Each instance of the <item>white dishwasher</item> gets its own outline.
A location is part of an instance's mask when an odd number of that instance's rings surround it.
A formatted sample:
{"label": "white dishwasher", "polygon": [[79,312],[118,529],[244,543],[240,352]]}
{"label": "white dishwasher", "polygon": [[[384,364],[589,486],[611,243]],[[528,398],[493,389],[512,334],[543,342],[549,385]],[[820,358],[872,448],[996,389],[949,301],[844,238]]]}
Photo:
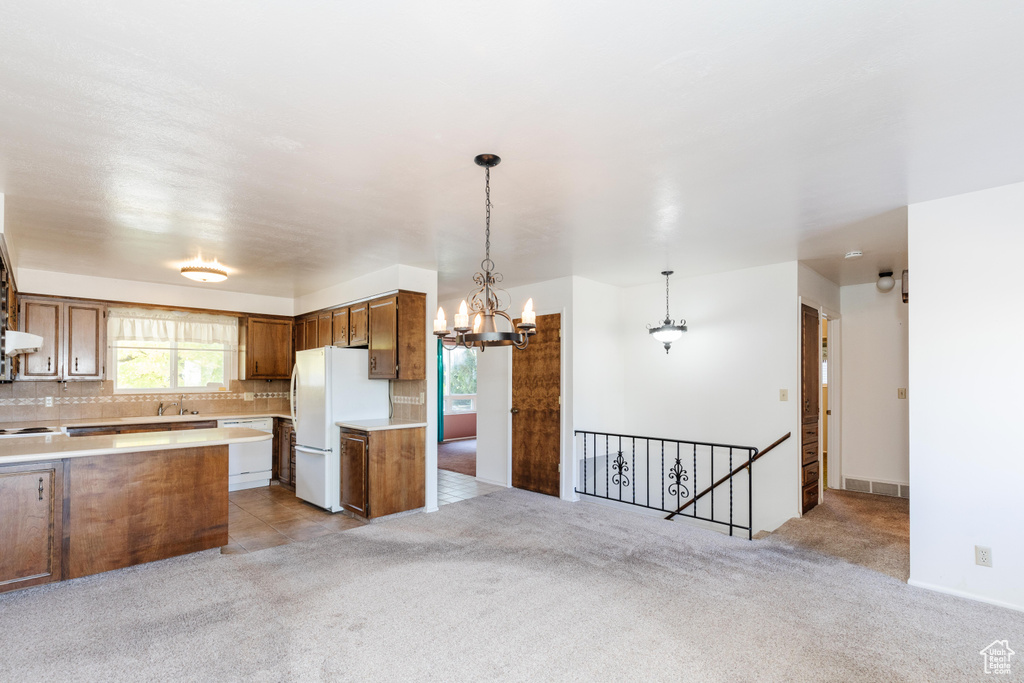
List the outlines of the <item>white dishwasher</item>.
{"label": "white dishwasher", "polygon": [[[272,440],[260,441],[261,442],[229,444],[229,491],[268,486],[272,475]],[[218,428],[246,428],[273,433],[273,418],[238,418],[236,419],[218,420]]]}

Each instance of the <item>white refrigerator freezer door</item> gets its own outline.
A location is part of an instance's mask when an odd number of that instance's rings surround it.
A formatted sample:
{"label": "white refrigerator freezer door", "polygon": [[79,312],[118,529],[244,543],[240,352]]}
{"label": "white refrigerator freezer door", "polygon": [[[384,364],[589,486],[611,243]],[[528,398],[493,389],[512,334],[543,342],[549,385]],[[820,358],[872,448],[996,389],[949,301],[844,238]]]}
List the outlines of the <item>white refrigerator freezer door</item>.
{"label": "white refrigerator freezer door", "polygon": [[389,382],[385,380],[372,380],[368,378],[368,351],[364,349],[346,349],[334,347],[326,347],[327,365],[329,372],[328,386],[331,399],[331,418],[330,423],[332,430],[336,421],[387,418],[389,413]]}
{"label": "white refrigerator freezer door", "polygon": [[324,347],[300,352],[296,354],[295,379],[296,386],[295,425],[296,443],[302,446],[323,450],[331,448],[329,436],[325,429],[331,415],[330,394],[328,390],[327,364]]}
{"label": "white refrigerator freezer door", "polygon": [[319,507],[335,512],[341,509],[340,502],[339,455],[335,452],[324,451],[296,446],[296,496]]}

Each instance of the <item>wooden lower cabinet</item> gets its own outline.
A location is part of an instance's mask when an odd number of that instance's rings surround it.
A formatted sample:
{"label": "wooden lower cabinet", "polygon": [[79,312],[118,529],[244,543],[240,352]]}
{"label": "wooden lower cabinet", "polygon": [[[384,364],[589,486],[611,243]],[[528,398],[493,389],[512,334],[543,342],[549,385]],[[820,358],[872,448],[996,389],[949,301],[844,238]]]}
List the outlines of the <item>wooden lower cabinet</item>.
{"label": "wooden lower cabinet", "polygon": [[0,592],[60,580],[61,576],[63,499],[63,461],[0,466]]}
{"label": "wooden lower cabinet", "polygon": [[0,592],[48,582],[84,576],[222,546],[228,544],[228,445],[155,451],[122,453],[13,465],[0,465]]}
{"label": "wooden lower cabinet", "polygon": [[425,503],[425,428],[415,428],[382,430],[370,432],[341,428],[341,503],[344,508],[356,514],[369,518],[374,518],[423,507]]}
{"label": "wooden lower cabinet", "polygon": [[278,481],[282,485],[294,488],[295,482],[295,440],[293,424],[290,419],[276,419],[276,426],[277,435],[275,440],[277,447],[275,454]]}

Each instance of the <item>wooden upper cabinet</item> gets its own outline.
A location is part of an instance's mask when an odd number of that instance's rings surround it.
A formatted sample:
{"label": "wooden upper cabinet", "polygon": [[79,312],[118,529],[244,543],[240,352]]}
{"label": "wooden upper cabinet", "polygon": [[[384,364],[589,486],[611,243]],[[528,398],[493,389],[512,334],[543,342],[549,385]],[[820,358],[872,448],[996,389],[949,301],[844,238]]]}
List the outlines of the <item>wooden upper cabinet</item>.
{"label": "wooden upper cabinet", "polygon": [[0,592],[61,579],[63,488],[63,463],[57,462],[0,466],[0,520],[4,520],[0,528]]}
{"label": "wooden upper cabinet", "polygon": [[65,304],[65,350],[63,356],[65,375],[68,379],[88,379],[95,380],[102,379],[105,360],[105,343],[106,331],[104,307],[100,305],[71,303]]}
{"label": "wooden upper cabinet", "polygon": [[327,346],[332,345],[333,341],[332,316],[331,312],[322,313],[317,316],[318,342],[318,346]]}
{"label": "wooden upper cabinet", "polygon": [[247,323],[246,338],[246,379],[287,379],[291,376],[292,356],[292,324],[290,320],[277,319],[249,318]]}
{"label": "wooden upper cabinet", "polygon": [[317,317],[305,319],[303,323],[305,330],[305,349],[314,349],[323,346],[319,339],[319,327]]}
{"label": "wooden upper cabinet", "polygon": [[294,325],[294,350],[296,353],[300,351],[306,350],[305,331],[305,326],[302,320],[297,320]]}
{"label": "wooden upper cabinet", "polygon": [[396,294],[369,302],[369,378],[376,379],[426,380],[426,295],[422,293],[400,291]]}
{"label": "wooden upper cabinet", "polygon": [[23,356],[21,377],[28,379],[43,379],[56,380],[61,378],[60,360],[62,304],[58,301],[46,300],[33,300],[21,298],[21,320],[22,330],[28,333],[41,336],[43,340],[40,350]]}
{"label": "wooden upper cabinet", "polygon": [[368,343],[368,302],[362,302],[364,303],[354,304],[349,307],[349,346],[366,346]]}
{"label": "wooden upper cabinet", "polygon": [[397,341],[398,333],[397,317],[398,299],[397,295],[371,301],[369,305],[369,379],[393,379],[398,377]]}
{"label": "wooden upper cabinet", "polygon": [[349,310],[348,307],[332,311],[332,342],[334,346],[345,347],[349,345]]}

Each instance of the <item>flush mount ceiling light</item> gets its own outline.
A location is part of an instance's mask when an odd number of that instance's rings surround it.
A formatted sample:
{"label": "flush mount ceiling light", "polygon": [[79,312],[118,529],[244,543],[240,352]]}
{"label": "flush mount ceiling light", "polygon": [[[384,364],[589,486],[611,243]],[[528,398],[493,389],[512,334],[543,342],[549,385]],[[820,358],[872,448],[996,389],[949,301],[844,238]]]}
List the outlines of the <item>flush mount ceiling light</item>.
{"label": "flush mount ceiling light", "polygon": [[852,250],[845,253],[844,258],[847,259],[855,259],[859,258],[863,256],[863,252],[859,250]]}
{"label": "flush mount ceiling light", "polygon": [[666,280],[666,317],[658,327],[647,326],[649,333],[658,341],[664,344],[667,355],[672,343],[680,338],[687,329],[685,320],[681,320],[677,326],[674,320],[670,318],[669,307],[669,277],[674,271],[668,270],[662,272]]}
{"label": "flush mount ceiling light", "polygon": [[[455,317],[454,334],[448,328],[443,309],[439,307],[437,318],[434,322],[434,334],[449,348],[463,347],[478,348],[482,351],[491,346],[513,346],[518,349],[525,349],[531,336],[536,333],[536,316],[530,299],[525,306],[520,323],[514,324],[511,317],[506,311],[508,307],[508,293],[495,285],[503,279],[501,274],[494,271],[495,265],[490,258],[490,227],[491,207],[489,183],[490,169],[500,163],[500,158],[492,154],[482,154],[475,157],[475,163],[485,168],[485,258],[481,263],[481,270],[472,277],[478,288],[469,295],[468,302],[463,300]],[[499,331],[496,318],[506,319],[510,331]],[[474,314],[472,328],[469,323],[470,313]]]}
{"label": "flush mount ceiling light", "polygon": [[227,279],[227,269],[218,263],[216,259],[210,262],[204,261],[198,257],[182,265],[180,271],[183,276],[196,281],[207,283],[221,282]]}
{"label": "flush mount ceiling light", "polygon": [[889,270],[879,272],[879,278],[876,284],[879,290],[884,293],[891,291],[895,285],[895,281],[893,277],[893,272]]}

